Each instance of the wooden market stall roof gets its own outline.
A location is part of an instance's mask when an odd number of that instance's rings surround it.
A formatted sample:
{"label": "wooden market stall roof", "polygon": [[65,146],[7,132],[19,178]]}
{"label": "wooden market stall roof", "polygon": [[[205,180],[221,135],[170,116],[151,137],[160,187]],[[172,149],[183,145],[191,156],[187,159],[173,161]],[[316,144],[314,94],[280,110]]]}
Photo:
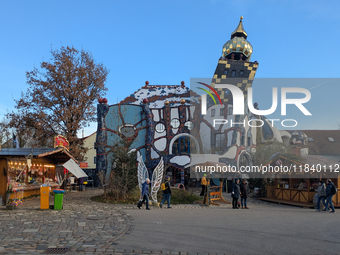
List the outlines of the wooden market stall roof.
{"label": "wooden market stall roof", "polygon": [[35,158],[41,158],[46,157],[54,161],[66,162],[67,161],[71,158],[76,162],[78,163],[76,159],[69,153],[67,149],[63,148],[2,148],[0,151],[0,158],[15,157],[24,157],[32,154],[34,159]]}

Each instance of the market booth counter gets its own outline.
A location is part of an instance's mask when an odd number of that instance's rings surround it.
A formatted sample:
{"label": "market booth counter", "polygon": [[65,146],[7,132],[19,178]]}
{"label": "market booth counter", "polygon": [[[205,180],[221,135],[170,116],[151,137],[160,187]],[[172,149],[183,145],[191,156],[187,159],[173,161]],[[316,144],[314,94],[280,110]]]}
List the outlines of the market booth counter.
{"label": "market booth counter", "polygon": [[[302,163],[288,161],[285,157],[280,157],[281,162],[287,163],[288,162],[295,165],[297,170],[297,174],[288,174],[284,175],[279,178],[267,179],[267,194],[266,198],[260,198],[263,200],[274,202],[279,202],[304,206],[313,206],[314,202],[314,196],[318,187],[318,181],[321,180],[325,183],[327,179],[331,179],[335,186],[339,188],[340,182],[340,175],[336,172],[334,172],[334,166],[339,165],[339,162],[333,160],[323,156],[317,155],[308,155],[302,157],[306,160]],[[338,188],[338,192],[333,196],[332,201],[335,206],[340,206],[340,191]],[[302,168],[300,174],[300,166],[304,167],[305,165],[314,166],[314,168],[310,167],[305,169]]]}
{"label": "market booth counter", "polygon": [[44,185],[53,188],[60,187],[55,181],[55,166],[53,165],[34,163],[35,160],[33,160],[33,164],[29,167],[24,160],[16,159],[11,159],[7,161],[8,169],[8,181],[7,179],[8,186],[13,192],[9,199],[22,199],[22,198],[40,194],[40,188],[43,183]]}
{"label": "market booth counter", "polygon": [[52,189],[58,188],[60,186],[58,180],[56,177],[56,173],[58,169],[65,169],[62,165],[70,159],[74,160],[74,159],[65,148],[11,148],[7,149],[1,149],[0,154],[0,180],[0,194],[4,201],[7,193],[7,198],[17,201],[19,201],[27,197],[40,194],[40,188],[44,183],[44,186],[48,186]]}

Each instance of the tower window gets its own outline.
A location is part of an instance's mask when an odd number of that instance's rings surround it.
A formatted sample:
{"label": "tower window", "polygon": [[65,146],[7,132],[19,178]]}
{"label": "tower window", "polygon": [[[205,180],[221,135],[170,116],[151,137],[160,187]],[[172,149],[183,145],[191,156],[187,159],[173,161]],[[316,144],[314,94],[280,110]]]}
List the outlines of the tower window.
{"label": "tower window", "polygon": [[233,70],[232,73],[232,77],[235,77],[236,75],[236,70]]}
{"label": "tower window", "polygon": [[243,76],[244,74],[244,70],[240,70],[240,76]]}
{"label": "tower window", "polygon": [[224,74],[227,75],[228,75],[228,70],[226,70],[228,69],[224,70]]}
{"label": "tower window", "polygon": [[251,144],[251,137],[248,137],[247,140],[247,145],[250,146]]}
{"label": "tower window", "polygon": [[220,116],[224,116],[224,108],[220,108]]}
{"label": "tower window", "polygon": [[211,117],[214,117],[215,115],[215,109],[212,109],[211,112]]}

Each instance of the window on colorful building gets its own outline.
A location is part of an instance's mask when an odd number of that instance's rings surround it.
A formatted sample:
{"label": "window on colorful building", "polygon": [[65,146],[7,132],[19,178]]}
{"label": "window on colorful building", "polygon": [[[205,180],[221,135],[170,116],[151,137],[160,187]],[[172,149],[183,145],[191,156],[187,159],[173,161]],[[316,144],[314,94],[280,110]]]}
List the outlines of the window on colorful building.
{"label": "window on colorful building", "polygon": [[233,113],[233,108],[231,106],[229,109],[229,113],[227,114],[232,115]]}
{"label": "window on colorful building", "polygon": [[189,129],[187,130],[192,130],[194,126],[192,122],[191,121],[187,121],[184,126],[185,126]]}
{"label": "window on colorful building", "polygon": [[165,127],[164,124],[160,123],[158,123],[155,128],[156,132],[161,133],[165,131]]}
{"label": "window on colorful building", "polygon": [[221,151],[226,147],[225,138],[225,134],[223,133],[219,134],[215,134],[215,148],[219,149],[219,151]]}
{"label": "window on colorful building", "polygon": [[190,137],[184,136],[183,137],[179,137],[173,144],[172,149],[172,154],[178,155],[189,154],[190,154]]}
{"label": "window on colorful building", "polygon": [[215,109],[211,109],[211,117],[214,117],[215,115]]}
{"label": "window on colorful building", "polygon": [[173,119],[170,124],[172,124],[170,125],[174,128],[178,128],[180,126],[180,122],[179,119]]}

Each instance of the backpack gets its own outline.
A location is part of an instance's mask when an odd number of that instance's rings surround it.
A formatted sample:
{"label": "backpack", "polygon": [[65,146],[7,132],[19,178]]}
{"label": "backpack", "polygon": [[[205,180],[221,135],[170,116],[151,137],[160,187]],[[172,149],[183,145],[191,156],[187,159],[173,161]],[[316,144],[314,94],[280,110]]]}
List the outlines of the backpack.
{"label": "backpack", "polygon": [[167,186],[166,188],[165,183],[162,183],[161,185],[161,189],[162,191],[166,190]]}
{"label": "backpack", "polygon": [[333,183],[331,190],[332,195],[335,195],[337,193],[337,189],[335,185]]}

